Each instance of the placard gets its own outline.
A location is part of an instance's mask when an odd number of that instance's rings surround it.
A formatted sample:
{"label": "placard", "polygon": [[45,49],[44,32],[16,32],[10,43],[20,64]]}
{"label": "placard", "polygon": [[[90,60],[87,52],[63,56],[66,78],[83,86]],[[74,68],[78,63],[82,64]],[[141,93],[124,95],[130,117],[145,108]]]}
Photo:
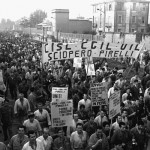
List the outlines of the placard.
{"label": "placard", "polygon": [[52,87],[52,102],[54,102],[64,100],[68,100],[68,87]]}
{"label": "placard", "polygon": [[73,67],[77,68],[81,68],[82,60],[82,58],[74,58],[74,60]]}
{"label": "placard", "polygon": [[108,103],[108,92],[107,87],[108,83],[107,82],[103,82],[99,84],[101,85],[99,86],[100,85],[92,87],[91,88],[91,94],[92,106],[94,106],[107,105]]}
{"label": "placard", "polygon": [[72,100],[66,100],[68,101],[55,102],[51,102],[51,115],[52,127],[57,127],[70,126],[72,125],[73,115],[73,104]]}
{"label": "placard", "polygon": [[110,96],[109,103],[109,119],[111,119],[119,113],[120,113],[121,109],[120,111],[120,91],[118,91],[114,93]]}
{"label": "placard", "polygon": [[95,75],[95,69],[94,64],[87,64],[89,65],[85,65],[86,72],[87,76],[90,76]]}

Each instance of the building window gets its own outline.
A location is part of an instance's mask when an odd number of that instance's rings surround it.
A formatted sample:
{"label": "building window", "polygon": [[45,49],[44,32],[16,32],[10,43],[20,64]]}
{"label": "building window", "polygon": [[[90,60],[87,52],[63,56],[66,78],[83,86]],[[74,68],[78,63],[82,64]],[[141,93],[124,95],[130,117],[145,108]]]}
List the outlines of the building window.
{"label": "building window", "polygon": [[144,3],[142,6],[142,10],[145,11],[146,9],[146,5]]}
{"label": "building window", "polygon": [[132,27],[131,32],[134,33],[135,31],[134,27],[133,29]]}
{"label": "building window", "polygon": [[121,32],[121,30],[122,29],[118,28],[118,32]]}
{"label": "building window", "polygon": [[122,22],[122,16],[118,16],[118,23],[121,24]]}
{"label": "building window", "polygon": [[132,16],[132,23],[136,23],[136,16]]}
{"label": "building window", "polygon": [[113,10],[112,9],[112,5],[110,3],[109,5],[109,11]]}
{"label": "building window", "polygon": [[123,10],[124,4],[123,2],[117,2],[117,9],[119,10]]}
{"label": "building window", "polygon": [[145,22],[145,18],[146,17],[142,16],[142,24],[146,23]]}
{"label": "building window", "polygon": [[144,31],[144,29],[141,29],[142,34]]}
{"label": "building window", "polygon": [[133,3],[133,10],[136,10],[136,3]]}

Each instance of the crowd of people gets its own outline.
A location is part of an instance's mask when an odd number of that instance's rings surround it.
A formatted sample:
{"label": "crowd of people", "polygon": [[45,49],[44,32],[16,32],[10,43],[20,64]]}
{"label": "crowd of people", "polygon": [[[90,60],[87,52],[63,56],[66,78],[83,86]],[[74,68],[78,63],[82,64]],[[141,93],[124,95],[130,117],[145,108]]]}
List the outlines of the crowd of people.
{"label": "crowd of people", "polygon": [[[55,62],[51,62],[44,64],[41,63],[42,55],[42,42],[37,41],[21,36],[16,38],[12,33],[0,33],[0,68],[2,72],[3,78],[1,76],[0,83],[0,124],[2,127],[2,132],[0,133],[4,138],[4,140],[0,142],[0,150],[83,150],[136,150],[150,150],[150,64],[148,63],[145,67],[142,73],[139,70],[140,67],[138,59],[134,61],[133,69],[135,68],[133,76],[131,79],[125,79],[124,72],[125,68],[117,68],[119,67],[110,68],[106,59],[103,64],[99,59],[94,63],[96,75],[94,76],[87,76],[85,68],[85,60],[83,59],[81,68],[74,68],[72,60],[59,61]],[[60,128],[55,128],[51,126],[51,110],[50,103],[52,99],[52,87],[68,87],[68,99],[73,99],[73,108],[74,106],[72,125]],[[115,91],[120,91],[121,95],[120,94],[121,113],[116,115],[113,119],[110,120],[109,115],[109,109],[108,105],[97,106],[93,107],[92,104],[90,88],[91,84],[102,82],[108,82],[108,100]],[[14,134],[12,129],[14,120],[17,120],[18,124],[17,132]],[[142,77],[138,74],[142,74]]]}

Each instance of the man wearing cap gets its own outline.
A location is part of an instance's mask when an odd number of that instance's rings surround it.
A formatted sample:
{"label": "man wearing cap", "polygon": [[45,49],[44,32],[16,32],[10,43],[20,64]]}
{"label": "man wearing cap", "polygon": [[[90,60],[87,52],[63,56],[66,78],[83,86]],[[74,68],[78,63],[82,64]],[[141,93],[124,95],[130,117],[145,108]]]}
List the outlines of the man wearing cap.
{"label": "man wearing cap", "polygon": [[35,113],[31,112],[28,114],[28,118],[30,119],[25,120],[23,124],[26,128],[26,132],[29,133],[27,132],[31,130],[36,131],[34,132],[38,135],[41,135],[42,129],[38,120],[36,119],[35,118],[34,114]]}

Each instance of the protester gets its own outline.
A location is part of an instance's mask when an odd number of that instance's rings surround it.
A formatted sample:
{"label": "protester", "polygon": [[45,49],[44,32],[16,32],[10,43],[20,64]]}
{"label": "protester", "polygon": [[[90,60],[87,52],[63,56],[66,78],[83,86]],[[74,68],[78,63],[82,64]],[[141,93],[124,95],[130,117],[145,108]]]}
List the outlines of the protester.
{"label": "protester", "polygon": [[78,131],[76,131],[72,133],[70,138],[71,146],[72,149],[76,149],[83,150],[87,147],[88,137],[86,132],[84,131],[83,130],[83,124],[79,123],[76,125],[77,130]]}
{"label": "protester", "polygon": [[6,141],[12,137],[12,128],[13,114],[13,110],[12,106],[10,106],[8,98],[7,100],[6,98],[1,108],[0,109],[0,118],[2,123],[2,127],[4,136],[4,141]]}
{"label": "protester", "polygon": [[28,137],[29,136],[25,135],[25,127],[21,125],[19,126],[18,127],[18,134],[14,135],[11,139],[8,145],[8,149],[11,150],[21,150],[23,148],[24,144],[26,144],[28,141]]}
{"label": "protester", "polygon": [[64,131],[61,129],[58,130],[58,135],[59,137],[54,140],[54,148],[52,149],[57,150],[70,150],[71,148],[70,142],[68,138],[64,135]]}
{"label": "protester", "polygon": [[22,149],[23,150],[34,150],[32,149],[39,150],[45,150],[43,145],[41,141],[38,139],[37,138],[36,133],[34,131],[30,130],[29,132],[28,130],[28,134],[29,142],[28,142],[25,144],[24,145]]}
{"label": "protester", "polygon": [[96,130],[96,132],[90,136],[90,138],[88,142],[89,147],[93,150],[100,150],[98,149],[105,150],[109,150],[109,144],[105,134],[103,132],[102,127],[98,127],[94,130]]}
{"label": "protester", "polygon": [[49,128],[48,127],[44,127],[43,130],[43,135],[37,138],[42,142],[44,149],[45,150],[52,150],[53,146],[53,140],[51,136],[49,136]]}
{"label": "protester", "polygon": [[38,111],[37,109],[34,113],[35,117],[39,122],[42,128],[49,126],[51,126],[51,122],[49,114],[46,109],[43,109],[43,105],[42,102],[38,102]]}

